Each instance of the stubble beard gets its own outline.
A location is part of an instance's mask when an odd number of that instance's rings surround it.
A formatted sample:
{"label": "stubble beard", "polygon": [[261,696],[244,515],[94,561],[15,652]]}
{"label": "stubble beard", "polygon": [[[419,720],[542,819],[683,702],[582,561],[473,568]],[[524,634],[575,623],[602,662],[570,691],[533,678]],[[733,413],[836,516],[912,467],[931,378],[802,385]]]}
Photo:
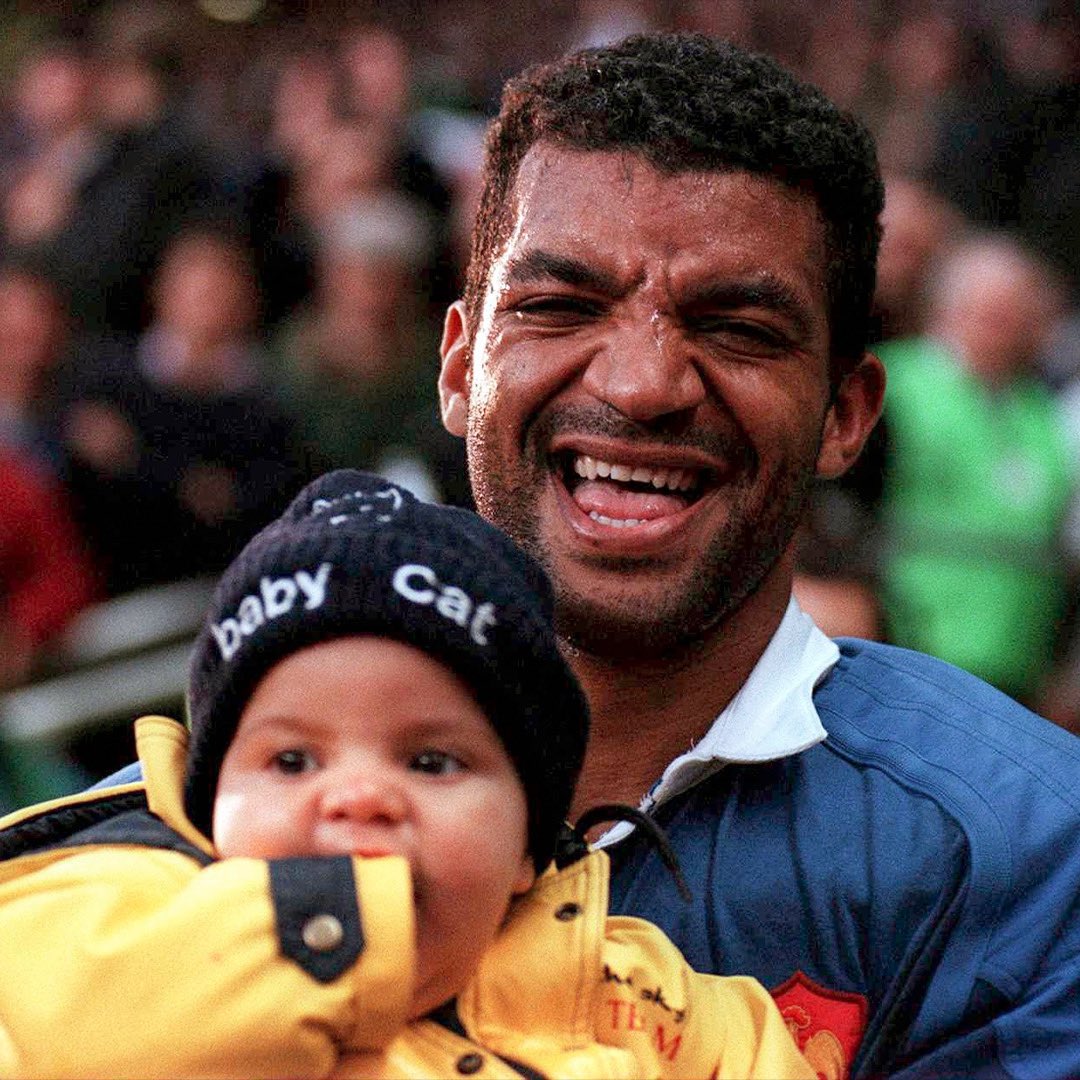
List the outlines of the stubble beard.
{"label": "stubble beard", "polygon": [[[590,558],[590,573],[602,573],[606,580],[603,590],[578,589],[542,535],[538,506],[544,486],[551,481],[544,455],[532,452],[511,463],[477,432],[468,438],[469,470],[478,512],[507,533],[542,564],[554,585],[557,631],[568,647],[608,661],[660,660],[693,654],[703,647],[759,587],[789,545],[809,503],[817,451],[789,461],[755,494],[759,466],[753,454],[737,482],[730,486],[728,517],[700,557],[673,575],[670,568],[654,558]],[[656,584],[641,586],[651,576]]]}
{"label": "stubble beard", "polygon": [[736,612],[755,593],[788,546],[805,511],[811,480],[803,472],[781,477],[764,492],[762,513],[744,488],[734,496],[727,519],[697,560],[686,564],[676,576],[658,573],[656,586],[643,593],[634,581],[658,568],[649,561],[611,560],[612,577],[622,574],[626,590],[605,590],[601,596],[567,588],[542,549],[536,552],[555,582],[557,623],[560,636],[572,647],[603,659],[630,661],[674,660],[691,656],[708,646]]}

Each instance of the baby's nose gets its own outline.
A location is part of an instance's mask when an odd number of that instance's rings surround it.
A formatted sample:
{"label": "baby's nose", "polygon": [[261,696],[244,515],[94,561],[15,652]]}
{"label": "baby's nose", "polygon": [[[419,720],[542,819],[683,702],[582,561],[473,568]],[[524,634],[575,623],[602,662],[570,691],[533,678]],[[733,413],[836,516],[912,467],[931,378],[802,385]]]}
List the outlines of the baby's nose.
{"label": "baby's nose", "polygon": [[401,788],[385,770],[367,768],[360,770],[354,769],[329,779],[322,800],[323,813],[329,819],[347,819],[362,822],[380,822],[393,823],[403,819],[405,812],[405,799]]}

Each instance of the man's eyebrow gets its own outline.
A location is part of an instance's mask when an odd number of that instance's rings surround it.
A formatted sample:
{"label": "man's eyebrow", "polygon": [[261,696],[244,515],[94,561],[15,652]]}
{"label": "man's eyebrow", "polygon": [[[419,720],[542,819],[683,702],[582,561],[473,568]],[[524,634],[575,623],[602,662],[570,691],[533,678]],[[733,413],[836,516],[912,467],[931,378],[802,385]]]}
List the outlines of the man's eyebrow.
{"label": "man's eyebrow", "polygon": [[690,288],[681,298],[680,306],[684,308],[712,308],[735,309],[750,307],[759,307],[775,311],[787,318],[793,325],[797,333],[803,336],[810,334],[812,329],[812,314],[805,300],[788,285],[771,275],[757,275],[751,280],[708,283]]}
{"label": "man's eyebrow", "polygon": [[592,288],[599,292],[612,293],[619,291],[619,283],[613,274],[575,258],[540,249],[531,249],[511,259],[508,263],[505,280],[508,285],[532,284],[545,280],[554,280],[570,286]]}

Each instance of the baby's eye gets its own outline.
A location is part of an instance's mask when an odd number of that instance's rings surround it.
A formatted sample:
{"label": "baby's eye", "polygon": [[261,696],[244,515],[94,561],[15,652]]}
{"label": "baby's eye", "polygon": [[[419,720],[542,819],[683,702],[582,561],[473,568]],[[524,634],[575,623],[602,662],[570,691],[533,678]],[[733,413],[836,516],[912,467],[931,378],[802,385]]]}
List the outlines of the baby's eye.
{"label": "baby's eye", "polygon": [[299,774],[315,769],[318,763],[314,755],[308,750],[293,748],[277,752],[272,759],[272,766],[279,772],[290,775]]}
{"label": "baby's eye", "polygon": [[456,756],[448,752],[431,749],[427,749],[414,755],[410,762],[410,768],[416,771],[436,775],[445,775],[457,772],[465,768],[464,763]]}

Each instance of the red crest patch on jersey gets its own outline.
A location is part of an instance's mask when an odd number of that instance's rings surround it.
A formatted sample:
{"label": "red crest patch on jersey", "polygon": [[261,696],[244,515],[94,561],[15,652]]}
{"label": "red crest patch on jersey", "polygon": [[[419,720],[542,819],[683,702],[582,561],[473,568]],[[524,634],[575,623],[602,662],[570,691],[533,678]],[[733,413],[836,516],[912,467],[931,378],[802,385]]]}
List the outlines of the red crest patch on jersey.
{"label": "red crest patch on jersey", "polygon": [[817,983],[799,971],[771,992],[788,1027],[805,1057],[823,1080],[846,1080],[850,1073],[851,1064],[866,1027],[867,1003],[865,996],[855,993],[829,989]]}

